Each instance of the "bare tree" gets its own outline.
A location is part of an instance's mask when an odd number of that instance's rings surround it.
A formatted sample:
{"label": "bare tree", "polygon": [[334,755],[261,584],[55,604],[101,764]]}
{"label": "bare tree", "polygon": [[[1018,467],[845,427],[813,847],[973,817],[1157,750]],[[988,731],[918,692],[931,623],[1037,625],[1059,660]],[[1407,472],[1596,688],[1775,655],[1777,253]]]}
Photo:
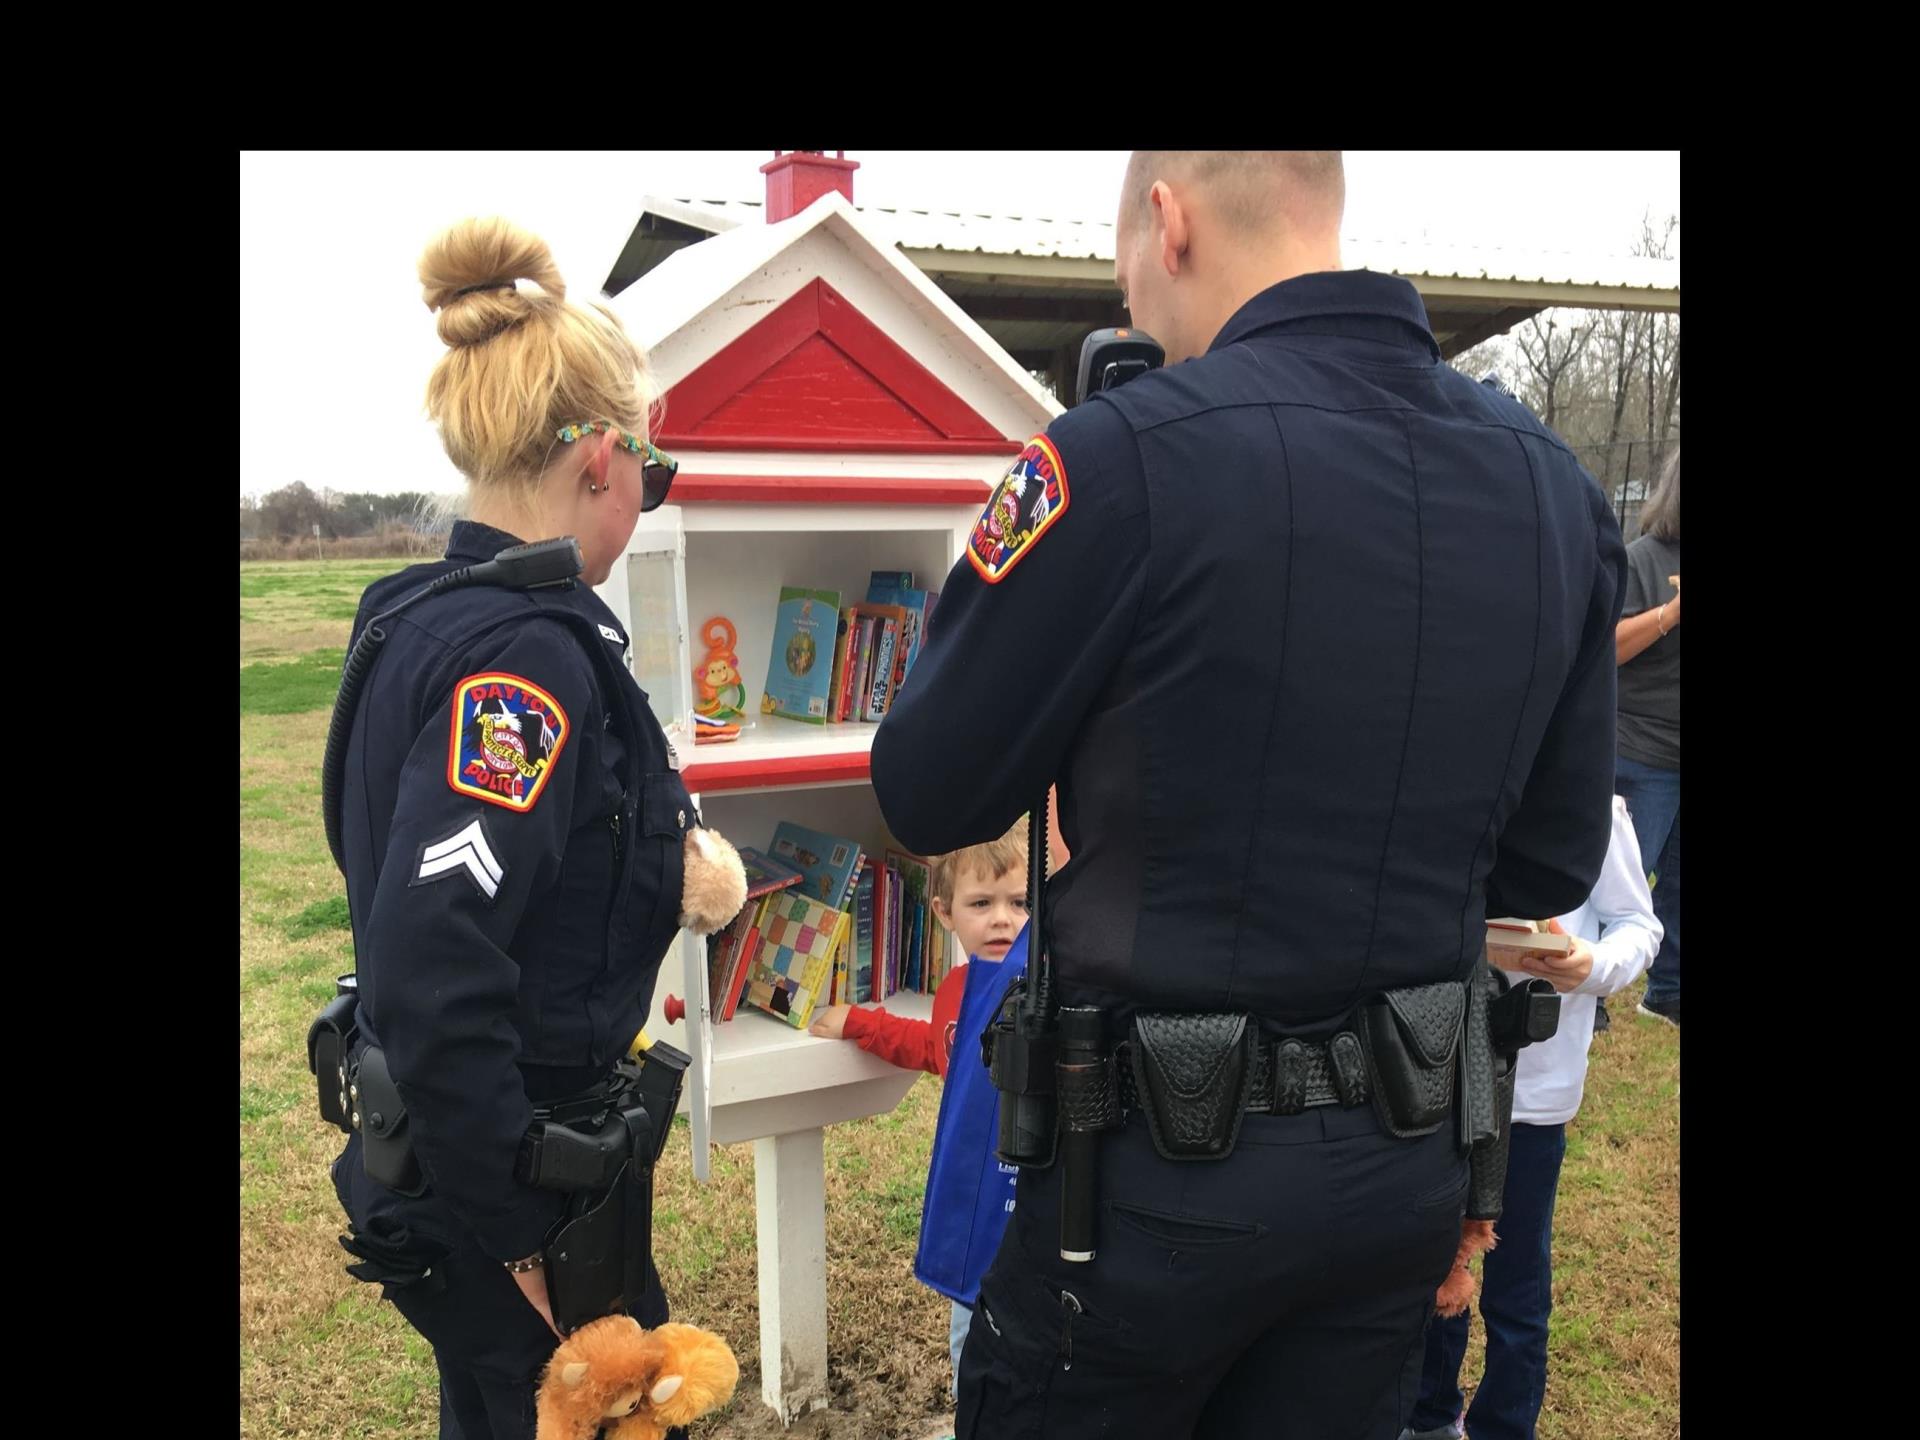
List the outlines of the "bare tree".
{"label": "bare tree", "polygon": [[1651,317],[1637,312],[1603,312],[1597,323],[1599,353],[1609,391],[1610,407],[1601,481],[1611,494],[1615,448],[1619,441],[1630,396],[1636,382],[1643,351],[1648,341]]}
{"label": "bare tree", "polygon": [[1560,406],[1561,388],[1593,337],[1595,326],[1591,319],[1563,325],[1552,310],[1543,316],[1533,316],[1515,337],[1517,346],[1535,380],[1540,402],[1535,408],[1548,429],[1555,429]]}
{"label": "bare tree", "polygon": [[[1577,455],[1614,499],[1625,524],[1679,430],[1679,316],[1634,311],[1593,312],[1563,309],[1545,311],[1514,331],[1488,339],[1451,358],[1452,367],[1476,380],[1494,370]],[[1670,260],[1677,257],[1677,215],[1657,223],[1644,213],[1639,237],[1629,248],[1637,255]]]}
{"label": "bare tree", "polygon": [[[1680,329],[1677,315],[1650,315],[1646,317],[1647,337],[1644,354],[1645,380],[1646,433],[1652,444],[1649,475],[1658,467],[1671,434],[1678,397],[1680,376]],[[1642,236],[1632,253],[1658,259],[1670,259],[1672,242],[1679,225],[1678,217],[1670,215],[1657,227],[1649,215],[1643,216]]]}
{"label": "bare tree", "polygon": [[1672,343],[1658,437],[1659,448],[1664,449],[1671,432],[1680,389],[1680,334],[1677,321],[1672,328]]}

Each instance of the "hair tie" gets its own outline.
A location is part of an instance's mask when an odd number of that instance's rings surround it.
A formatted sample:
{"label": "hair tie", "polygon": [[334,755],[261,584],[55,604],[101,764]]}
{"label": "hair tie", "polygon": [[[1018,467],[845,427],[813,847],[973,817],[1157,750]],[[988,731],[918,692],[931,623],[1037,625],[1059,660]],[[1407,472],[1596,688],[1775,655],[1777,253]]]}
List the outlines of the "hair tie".
{"label": "hair tie", "polygon": [[514,288],[516,282],[512,280],[502,282],[500,281],[488,282],[459,289],[455,293],[455,298],[482,291],[503,288]]}

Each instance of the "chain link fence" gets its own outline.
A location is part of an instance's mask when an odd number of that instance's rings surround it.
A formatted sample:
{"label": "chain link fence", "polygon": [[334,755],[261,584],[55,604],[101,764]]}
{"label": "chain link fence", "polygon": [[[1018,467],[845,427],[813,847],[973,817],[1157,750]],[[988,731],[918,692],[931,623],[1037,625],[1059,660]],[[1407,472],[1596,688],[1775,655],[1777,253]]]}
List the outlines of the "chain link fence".
{"label": "chain link fence", "polygon": [[1571,447],[1579,461],[1594,477],[1608,495],[1624,538],[1629,541],[1637,536],[1639,516],[1668,456],[1681,443],[1677,433],[1662,440],[1639,439]]}

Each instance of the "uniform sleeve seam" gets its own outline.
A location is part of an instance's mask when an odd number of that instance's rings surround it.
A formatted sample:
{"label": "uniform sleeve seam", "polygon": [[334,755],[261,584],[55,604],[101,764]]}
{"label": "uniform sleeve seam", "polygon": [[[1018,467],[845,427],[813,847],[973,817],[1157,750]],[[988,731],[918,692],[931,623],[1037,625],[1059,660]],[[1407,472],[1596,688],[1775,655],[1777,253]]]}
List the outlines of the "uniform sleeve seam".
{"label": "uniform sleeve seam", "polygon": [[[513,638],[518,639],[518,626],[530,621],[551,626],[566,636],[569,643],[563,647],[575,668],[569,679],[591,703],[599,700],[597,678],[593,673],[591,659],[583,653],[580,639],[567,623],[536,608],[528,613],[512,613],[497,617],[464,633],[456,640],[448,640],[418,627],[420,633],[438,644],[444,652],[428,689],[429,694],[439,696],[450,690],[460,677],[447,672],[474,664],[484,667],[490,663],[463,658],[468,648],[491,631],[514,626]],[[512,643],[510,638],[501,648]]]}

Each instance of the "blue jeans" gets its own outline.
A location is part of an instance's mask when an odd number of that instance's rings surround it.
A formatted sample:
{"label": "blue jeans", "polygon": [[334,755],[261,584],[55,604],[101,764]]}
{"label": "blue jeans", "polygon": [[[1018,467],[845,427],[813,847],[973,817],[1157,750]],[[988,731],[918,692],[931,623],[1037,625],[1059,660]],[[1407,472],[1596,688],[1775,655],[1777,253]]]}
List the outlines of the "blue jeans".
{"label": "blue jeans", "polygon": [[[1484,1256],[1479,1308],[1487,1337],[1484,1375],[1466,1417],[1466,1430],[1476,1440],[1533,1440],[1546,1386],[1551,1285],[1551,1230],[1558,1178],[1565,1152],[1565,1126],[1516,1123],[1511,1126],[1511,1143],[1502,1217],[1496,1223],[1497,1247]],[[1433,1319],[1427,1332],[1419,1398],[1409,1428],[1419,1431],[1442,1428],[1461,1414],[1459,1374],[1468,1343],[1469,1314]]]}
{"label": "blue jeans", "polygon": [[1648,974],[1646,999],[1656,1002],[1678,1002],[1681,988],[1681,944],[1680,771],[1646,765],[1622,756],[1616,760],[1616,791],[1626,800],[1646,869],[1656,877],[1652,890],[1653,911],[1665,929],[1661,945]]}

